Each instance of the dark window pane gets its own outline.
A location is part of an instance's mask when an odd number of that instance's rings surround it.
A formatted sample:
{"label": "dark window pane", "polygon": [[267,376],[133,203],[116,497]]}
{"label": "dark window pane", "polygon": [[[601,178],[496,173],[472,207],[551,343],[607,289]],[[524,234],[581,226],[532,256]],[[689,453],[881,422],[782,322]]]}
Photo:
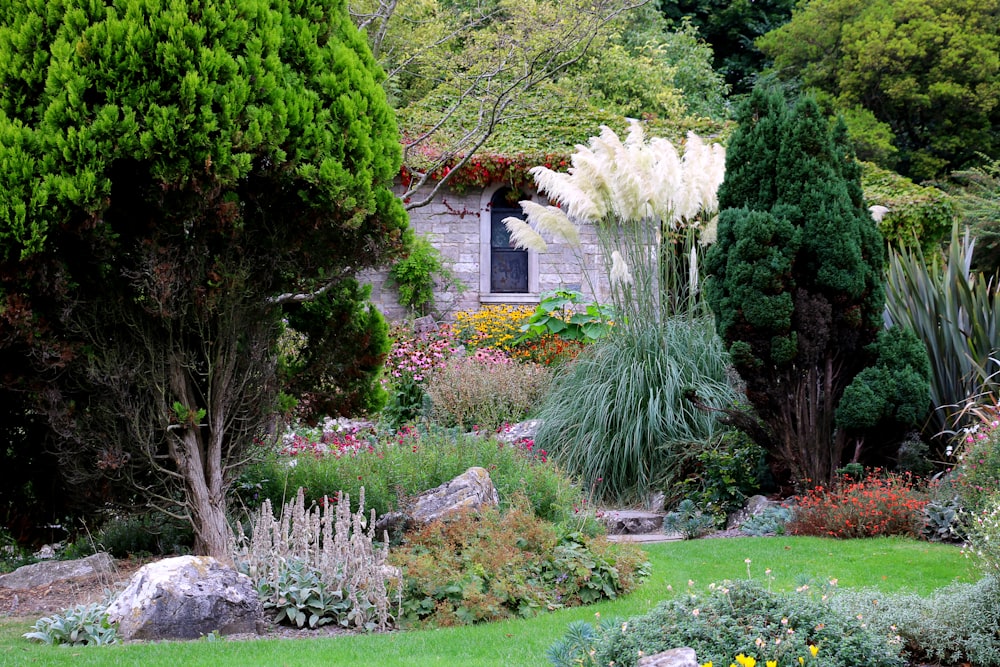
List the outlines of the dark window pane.
{"label": "dark window pane", "polygon": [[494,293],[524,293],[528,291],[528,259],[526,251],[516,250],[504,250],[494,249],[491,254],[491,286],[490,291]]}

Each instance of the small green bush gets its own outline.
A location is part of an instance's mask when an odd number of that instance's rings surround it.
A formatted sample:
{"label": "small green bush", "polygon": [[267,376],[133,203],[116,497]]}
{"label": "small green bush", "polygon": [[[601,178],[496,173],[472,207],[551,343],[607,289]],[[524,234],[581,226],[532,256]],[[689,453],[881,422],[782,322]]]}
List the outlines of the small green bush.
{"label": "small green bush", "polygon": [[551,372],[543,366],[529,362],[517,364],[508,356],[501,352],[480,348],[471,357],[454,356],[432,373],[425,391],[431,402],[433,421],[444,427],[458,426],[468,431],[476,427],[494,432],[505,423],[515,423],[524,419],[542,400],[551,381]]}
{"label": "small green bush", "polygon": [[721,520],[742,508],[747,498],[760,490],[763,478],[767,475],[766,452],[743,433],[734,431],[723,435],[717,447],[706,449],[697,455],[693,470],[683,482],[689,489],[683,494]]}
{"label": "small green bush", "polygon": [[710,514],[702,512],[692,500],[684,499],[678,505],[676,509],[665,516],[663,522],[664,531],[680,533],[684,539],[695,539],[706,535],[716,527],[716,519]]}
{"label": "small green bush", "polygon": [[109,622],[106,610],[109,604],[93,603],[88,605],[78,605],[59,614],[39,619],[34,625],[31,631],[24,634],[25,638],[52,645],[64,644],[69,645],[104,645],[117,643],[117,628]]}
{"label": "small green bush", "polygon": [[95,534],[93,540],[96,548],[120,559],[133,555],[168,555],[189,553],[194,540],[191,524],[179,521],[159,512],[129,515],[118,515],[110,517]]}
{"label": "small green bush", "polygon": [[426,236],[415,236],[406,256],[395,263],[389,270],[391,281],[398,289],[399,303],[420,315],[426,315],[435,309],[435,284],[439,283],[443,292],[452,289],[459,293],[465,291],[465,286],[454,274],[446,264],[441,254]]}
{"label": "small green bush", "polygon": [[1000,665],[1000,636],[996,630],[1000,625],[1000,581],[989,576],[974,584],[952,584],[927,597],[905,593],[886,594],[876,591],[840,591],[830,599],[831,605],[845,616],[857,618],[868,626],[869,630],[882,636],[897,637],[914,665],[927,663],[952,665],[971,664],[977,667],[995,667]]}
{"label": "small green bush", "polygon": [[995,422],[978,424],[964,435],[964,447],[959,456],[959,463],[951,472],[946,481],[954,490],[962,507],[971,514],[976,514],[988,508],[992,496],[1000,486],[1000,431]]}
{"label": "small green bush", "polygon": [[573,518],[573,508],[584,505],[580,487],[537,446],[530,442],[509,444],[494,438],[435,428],[423,430],[405,428],[394,434],[324,434],[317,440],[294,437],[289,440],[284,453],[275,452],[244,470],[234,489],[243,505],[256,508],[266,498],[276,507],[281,506],[299,486],[304,488],[307,502],[321,502],[324,497],[334,498],[342,491],[357,499],[360,487],[365,486],[367,505],[381,515],[398,509],[411,497],[449,481],[475,465],[487,469],[505,508],[518,491],[527,497],[536,516],[558,523]]}
{"label": "small green bush", "polygon": [[406,545],[391,552],[390,561],[404,572],[403,616],[408,622],[425,625],[446,626],[517,617],[531,617],[543,611],[616,597],[632,590],[645,575],[644,554],[633,545],[612,545],[602,538],[588,538],[578,533],[562,534],[556,526],[534,517],[526,504],[516,503],[504,513],[494,509],[460,515],[426,525],[407,535]]}
{"label": "small green bush", "polygon": [[899,647],[891,645],[888,639],[866,628],[861,620],[837,612],[823,601],[802,593],[774,593],[754,581],[740,580],[712,586],[706,595],[691,594],[661,603],[647,614],[613,625],[598,636],[594,648],[594,664],[633,667],[641,655],[649,655],[680,646],[694,648],[700,663],[731,664],[733,655],[754,656],[758,665],[764,665],[767,660],[775,660],[781,665],[797,664],[800,656],[807,662],[811,656],[810,646],[817,646],[819,659],[814,663],[829,667],[901,667],[906,664],[899,654]]}
{"label": "small green bush", "polygon": [[744,534],[752,536],[781,535],[785,534],[787,524],[793,519],[793,513],[789,508],[780,506],[779,507],[771,506],[764,509],[761,513],[751,516],[739,526],[739,530]]}

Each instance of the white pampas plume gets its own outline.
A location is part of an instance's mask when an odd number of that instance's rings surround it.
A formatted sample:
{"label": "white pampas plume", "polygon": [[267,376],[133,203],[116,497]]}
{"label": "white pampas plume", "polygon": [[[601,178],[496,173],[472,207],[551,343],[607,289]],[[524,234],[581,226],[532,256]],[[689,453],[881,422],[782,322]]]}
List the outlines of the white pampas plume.
{"label": "white pampas plume", "polygon": [[532,250],[538,252],[545,252],[547,249],[547,245],[542,237],[524,221],[515,217],[509,217],[502,220],[510,235],[511,245],[520,249]]}
{"label": "white pampas plume", "polygon": [[612,267],[610,273],[610,280],[612,285],[622,285],[631,284],[633,280],[631,271],[618,250],[612,252]]}
{"label": "white pampas plume", "polygon": [[578,229],[562,209],[554,206],[545,206],[529,200],[519,202],[522,209],[540,234],[549,234],[561,238],[569,244],[573,246],[579,247],[581,242]]}
{"label": "white pampas plume", "polygon": [[717,241],[718,229],[718,215],[714,215],[702,229],[699,235],[699,243],[703,246],[711,245]]}
{"label": "white pampas plume", "polygon": [[868,208],[871,216],[875,222],[880,223],[886,213],[890,212],[889,208],[882,205],[873,205]]}

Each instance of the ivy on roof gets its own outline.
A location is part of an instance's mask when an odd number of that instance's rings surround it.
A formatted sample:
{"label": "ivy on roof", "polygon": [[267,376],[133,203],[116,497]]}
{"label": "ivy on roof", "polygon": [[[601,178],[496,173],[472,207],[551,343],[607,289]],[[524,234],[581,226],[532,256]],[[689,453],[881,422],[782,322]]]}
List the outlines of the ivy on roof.
{"label": "ivy on roof", "polygon": [[[628,131],[629,119],[612,110],[598,108],[583,100],[577,99],[555,86],[546,86],[532,94],[522,108],[504,117],[483,146],[451,178],[449,183],[453,189],[484,186],[501,181],[517,188],[534,182],[527,170],[540,165],[557,170],[568,167],[570,157],[578,144],[586,144],[605,124],[623,136]],[[402,176],[405,186],[410,178],[410,170],[419,171],[433,168],[432,178],[439,179],[451,173],[463,155],[459,154],[444,164],[439,164],[441,158],[477,123],[478,103],[463,106],[425,142],[411,149]],[[691,130],[704,138],[723,140],[732,131],[732,124],[691,116],[678,118],[643,117],[641,121],[648,136],[658,136],[680,144]],[[450,107],[447,94],[440,91],[396,113],[407,145],[435,126]]]}

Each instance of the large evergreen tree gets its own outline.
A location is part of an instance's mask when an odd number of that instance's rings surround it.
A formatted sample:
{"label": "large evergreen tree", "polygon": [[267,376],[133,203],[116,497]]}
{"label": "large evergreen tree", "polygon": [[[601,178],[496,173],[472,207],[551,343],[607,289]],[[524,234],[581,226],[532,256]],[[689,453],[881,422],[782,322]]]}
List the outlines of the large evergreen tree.
{"label": "large evergreen tree", "polygon": [[[406,229],[405,212],[389,186],[401,162],[400,137],[380,83],[382,75],[364,39],[350,21],[343,0],[1,0],[0,5],[0,365],[5,371],[4,393],[32,423],[42,414],[51,428],[49,439],[84,490],[117,475],[139,484],[143,499],[192,519],[198,553],[227,558],[226,485],[256,439],[265,435],[276,405],[275,362],[283,308],[335,290],[360,269],[383,263],[399,244]],[[38,442],[14,441],[9,447],[38,447]]]}
{"label": "large evergreen tree", "polygon": [[710,276],[705,293],[716,316],[716,327],[729,347],[734,364],[746,383],[748,399],[770,431],[772,455],[798,480],[828,481],[842,461],[847,435],[835,429],[835,410],[845,389],[869,361],[867,347],[875,340],[884,301],[881,275],[884,258],[883,242],[863,203],[858,166],[849,151],[842,128],[832,135],[814,100],[803,99],[790,110],[779,92],[756,89],[740,113],[739,128],[727,150],[727,174],[719,193],[718,241],[709,251],[705,265]]}

